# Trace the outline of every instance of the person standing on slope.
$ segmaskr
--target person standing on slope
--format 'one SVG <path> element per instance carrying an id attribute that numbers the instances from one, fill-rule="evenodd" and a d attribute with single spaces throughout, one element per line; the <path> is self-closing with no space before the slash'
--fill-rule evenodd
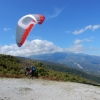
<path id="1" fill-rule="evenodd" d="M 30 71 L 31 75 L 30 73 L 31 76 L 29 77 L 33 79 L 33 77 L 35 74 L 36 68 L 32 66 Z"/>

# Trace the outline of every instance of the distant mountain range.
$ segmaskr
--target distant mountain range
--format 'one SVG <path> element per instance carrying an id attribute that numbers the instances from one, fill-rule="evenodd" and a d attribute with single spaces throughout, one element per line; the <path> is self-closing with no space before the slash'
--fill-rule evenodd
<path id="1" fill-rule="evenodd" d="M 94 73 L 92 74 L 100 75 L 100 57 L 99 56 L 95 56 L 83 54 L 68 53 L 62 52 L 58 52 L 56 53 L 42 54 L 36 55 L 32 55 L 31 58 L 37 60 L 47 61 L 59 63 L 68 65 L 68 66 L 78 69 L 80 69 L 89 73 Z"/>

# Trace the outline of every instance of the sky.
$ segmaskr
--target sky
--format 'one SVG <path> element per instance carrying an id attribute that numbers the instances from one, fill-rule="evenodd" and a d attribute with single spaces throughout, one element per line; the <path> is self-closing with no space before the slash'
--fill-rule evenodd
<path id="1" fill-rule="evenodd" d="M 28 56 L 36 54 L 41 54 L 59 52 L 66 52 L 81 53 L 85 54 L 92 55 L 100 56 L 100 0 L 0 0 L 0 54 L 7 54 L 17 56 Z M 23 47 L 18 47 L 16 43 L 16 29 L 17 23 L 19 19 L 28 14 L 41 14 L 45 16 L 45 21 L 40 25 L 37 24 L 31 31 L 26 40 L 22 46 Z"/>

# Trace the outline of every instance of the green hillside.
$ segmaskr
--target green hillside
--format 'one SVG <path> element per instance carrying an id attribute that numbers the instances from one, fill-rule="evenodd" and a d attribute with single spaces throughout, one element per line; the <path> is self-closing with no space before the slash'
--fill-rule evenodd
<path id="1" fill-rule="evenodd" d="M 24 72 L 24 68 L 27 66 L 31 66 L 31 65 L 35 66 L 37 70 L 36 71 L 35 77 L 40 78 L 55 80 L 60 81 L 65 81 L 78 82 L 82 83 L 95 85 L 97 82 L 97 84 L 100 83 L 100 78 L 92 76 L 90 77 L 95 77 L 93 78 L 88 78 L 89 74 L 86 78 L 85 76 L 84 78 L 85 74 L 84 72 L 84 76 L 82 72 L 72 69 L 69 68 L 65 69 L 65 67 L 63 65 L 46 62 L 46 63 L 39 61 L 32 60 L 28 59 L 15 57 L 13 56 L 0 54 L 0 77 L 11 77 L 20 78 L 27 77 Z M 93 79 L 95 78 L 95 80 Z"/>
<path id="2" fill-rule="evenodd" d="M 73 68 L 64 64 L 56 63 L 52 62 L 42 61 L 47 68 L 57 71 L 63 72 L 69 74 L 74 75 L 85 78 L 86 79 L 94 81 L 100 83 L 100 76 L 95 75 L 93 74 L 94 75 L 91 74 L 78 69 Z"/>

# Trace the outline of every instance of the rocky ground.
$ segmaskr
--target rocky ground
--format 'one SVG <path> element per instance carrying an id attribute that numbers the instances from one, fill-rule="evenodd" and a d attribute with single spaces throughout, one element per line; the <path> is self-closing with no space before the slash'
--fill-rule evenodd
<path id="1" fill-rule="evenodd" d="M 28 79 L 22 79 L 6 78 L 0 78 L 0 100 L 100 100 L 100 87 L 89 85 L 77 83 L 69 82 L 63 82 L 51 81 L 39 79 L 32 79 L 34 80 Z"/>

